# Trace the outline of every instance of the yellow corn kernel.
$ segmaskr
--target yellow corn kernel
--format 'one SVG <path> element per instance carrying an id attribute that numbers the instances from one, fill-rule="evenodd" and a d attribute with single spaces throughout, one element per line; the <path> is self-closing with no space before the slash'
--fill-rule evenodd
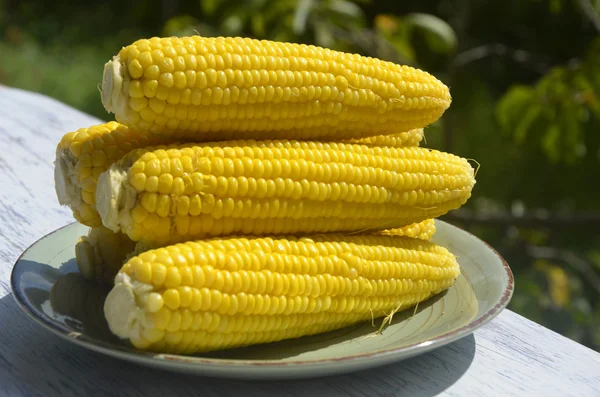
<path id="1" fill-rule="evenodd" d="M 359 143 L 371 145 L 395 147 L 412 146 L 419 146 L 420 142 L 424 139 L 424 130 L 420 128 L 404 132 L 386 135 L 375 136 L 359 139 L 351 139 L 347 142 L 354 143 Z"/>
<path id="2" fill-rule="evenodd" d="M 376 233 L 380 235 L 399 236 L 403 236 L 425 240 L 430 240 L 436 231 L 435 220 L 433 219 L 429 219 L 422 222 L 413 224 L 402 228 L 392 229 L 383 230 Z"/>
<path id="3" fill-rule="evenodd" d="M 187 242 L 148 251 L 130 259 L 115 278 L 115 285 L 105 301 L 104 311 L 110 330 L 120 338 L 128 340 L 139 349 L 170 353 L 190 354 L 262 343 L 267 343 L 329 331 L 387 316 L 391 313 L 405 310 L 449 288 L 461 273 L 454 255 L 445 248 L 430 242 L 403 236 L 318 234 L 298 236 L 230 237 Z M 131 264 L 147 263 L 149 267 L 162 266 L 174 277 L 142 279 Z M 179 276 L 187 270 L 191 276 L 186 279 Z M 183 251 L 190 254 L 182 257 Z"/>
<path id="4" fill-rule="evenodd" d="M 357 138 L 422 128 L 440 118 L 451 103 L 451 96 L 447 86 L 427 72 L 407 66 L 319 47 L 244 38 L 191 36 L 178 38 L 153 38 L 156 47 L 147 46 L 148 40 L 139 40 L 125 47 L 105 65 L 101 99 L 106 110 L 115 114 L 116 120 L 134 128 L 180 139 L 202 141 L 221 139 L 272 139 Z M 144 87 L 151 82 L 156 88 L 140 97 L 139 85 Z M 143 102 L 154 98 L 167 102 L 167 106 L 150 102 Z M 133 94 L 127 87 L 136 84 Z"/>
<path id="5" fill-rule="evenodd" d="M 404 227 L 440 216 L 462 205 L 469 199 L 475 182 L 473 169 L 467 160 L 450 154 L 419 147 L 396 147 L 334 142 L 283 141 L 224 141 L 201 144 L 172 145 L 134 150 L 112 166 L 99 180 L 96 198 L 104 225 L 112 230 L 127 233 L 130 238 L 162 244 L 179 242 L 192 239 L 235 234 L 289 234 L 304 233 L 374 231 Z M 157 194 L 160 181 L 172 178 L 170 194 Z M 148 165 L 156 163 L 159 155 L 171 160 L 169 169 Z M 148 169 L 153 169 L 144 186 L 137 186 L 135 179 L 146 173 Z M 140 206 L 149 214 L 139 210 L 143 217 L 133 213 Z M 407 234 L 416 236 L 421 233 L 416 230 Z M 132 175 L 132 168 L 143 171 Z M 191 166 L 183 172 L 183 163 Z"/>
<path id="6" fill-rule="evenodd" d="M 56 150 L 55 171 L 55 186 L 58 199 L 61 205 L 68 205 L 79 222 L 91 227 L 98 227 L 102 224 L 96 208 L 95 195 L 97 180 L 102 173 L 108 169 L 111 164 L 118 160 L 130 150 L 167 142 L 164 137 L 140 133 L 116 122 L 112 122 L 96 125 L 65 134 L 57 146 Z"/>

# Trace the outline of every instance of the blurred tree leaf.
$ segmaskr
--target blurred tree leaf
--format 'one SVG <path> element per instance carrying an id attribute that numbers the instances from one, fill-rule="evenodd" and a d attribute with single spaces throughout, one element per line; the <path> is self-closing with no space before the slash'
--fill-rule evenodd
<path id="1" fill-rule="evenodd" d="M 350 1 L 344 0 L 330 0 L 329 5 L 329 9 L 334 12 L 342 16 L 344 15 L 352 19 L 356 20 L 360 20 L 364 18 L 363 10 L 356 4 Z"/>
<path id="2" fill-rule="evenodd" d="M 549 295 L 553 304 L 562 309 L 569 305 L 571 294 L 568 274 L 562 267 L 545 260 L 538 260 L 535 265 L 536 269 L 544 273 L 548 283 Z"/>
<path id="3" fill-rule="evenodd" d="M 305 33 L 307 25 L 307 21 L 314 5 L 315 5 L 315 0 L 298 0 L 298 4 L 294 15 L 293 30 L 295 34 L 301 35 Z"/>
<path id="4" fill-rule="evenodd" d="M 243 30 L 246 17 L 245 15 L 238 13 L 232 13 L 225 18 L 221 24 L 221 28 L 224 35 L 233 36 L 240 34 Z"/>
<path id="5" fill-rule="evenodd" d="M 585 155 L 586 140 L 583 125 L 590 122 L 592 115 L 596 123 L 600 123 L 600 102 L 598 98 L 600 88 L 598 71 L 600 67 L 600 41 L 596 41 L 583 59 L 565 66 L 555 67 L 532 86 L 515 85 L 511 87 L 499 101 L 496 110 L 496 116 L 501 127 L 519 143 L 524 143 L 526 138 L 541 148 L 551 161 L 571 164 L 581 160 Z"/>
<path id="6" fill-rule="evenodd" d="M 535 94 L 534 90 L 530 87 L 521 85 L 514 85 L 509 90 L 497 104 L 497 117 L 501 126 L 506 129 L 514 129 L 514 134 L 517 141 L 521 141 L 525 138 L 529 125 L 525 122 L 525 128 L 519 126 L 520 123 L 516 125 L 515 121 L 521 121 L 534 100 Z"/>
<path id="7" fill-rule="evenodd" d="M 200 2 L 202 9 L 202 10 L 205 14 L 210 16 L 215 14 L 218 8 L 225 3 L 229 3 L 228 2 L 227 0 L 201 0 Z"/>
<path id="8" fill-rule="evenodd" d="M 194 34 L 194 30 L 200 25 L 199 21 L 195 18 L 187 15 L 182 15 L 171 18 L 166 22 L 162 30 L 162 35 L 167 36 L 182 36 L 192 34 Z"/>
<path id="9" fill-rule="evenodd" d="M 561 12 L 562 8 L 562 0 L 550 0 L 550 2 L 549 7 L 551 12 L 555 14 L 559 14 Z"/>
<path id="10" fill-rule="evenodd" d="M 387 14 L 380 14 L 375 17 L 374 22 L 376 31 L 390 43 L 391 43 L 402 58 L 409 62 L 414 63 L 416 59 L 415 49 L 410 41 L 410 33 L 408 25 L 404 23 L 399 17 Z"/>
<path id="11" fill-rule="evenodd" d="M 320 24 L 315 26 L 315 41 L 317 45 L 324 47 L 332 47 L 335 39 L 329 28 L 325 25 Z"/>
<path id="12" fill-rule="evenodd" d="M 414 30 L 420 31 L 424 33 L 428 45 L 433 52 L 443 54 L 454 52 L 457 47 L 458 40 L 453 28 L 446 22 L 442 19 L 432 14 L 416 13 L 406 15 L 402 18 L 404 22 Z"/>
<path id="13" fill-rule="evenodd" d="M 420 66 L 416 63 L 417 55 L 417 48 L 423 41 L 429 52 L 444 55 L 452 53 L 456 50 L 457 44 L 457 38 L 453 29 L 450 25 L 440 18 L 431 14 L 417 13 L 411 13 L 403 16 L 397 16 L 389 14 L 380 14 L 375 17 L 374 22 L 376 31 L 390 43 L 392 44 L 397 51 L 407 62 Z"/>
<path id="14" fill-rule="evenodd" d="M 251 29 L 257 37 L 264 37 L 264 36 L 266 32 L 266 25 L 264 17 L 262 13 L 255 13 L 251 18 Z"/>

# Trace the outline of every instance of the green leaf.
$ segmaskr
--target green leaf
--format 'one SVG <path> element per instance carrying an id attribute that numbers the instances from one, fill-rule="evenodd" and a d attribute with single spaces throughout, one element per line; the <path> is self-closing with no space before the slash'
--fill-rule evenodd
<path id="1" fill-rule="evenodd" d="M 244 20 L 242 15 L 237 14 L 233 14 L 224 19 L 222 23 L 222 27 L 225 34 L 230 35 L 236 35 L 242 32 L 244 25 Z"/>
<path id="2" fill-rule="evenodd" d="M 200 2 L 201 6 L 204 13 L 210 16 L 214 15 L 216 11 L 219 6 L 227 1 L 228 0 L 203 0 Z"/>
<path id="3" fill-rule="evenodd" d="M 315 4 L 314 0 L 299 0 L 298 5 L 294 14 L 293 27 L 294 34 L 301 35 L 306 31 L 307 20 Z"/>
<path id="4" fill-rule="evenodd" d="M 562 10 L 562 1 L 560 0 L 550 0 L 550 11 L 554 14 L 560 14 Z"/>
<path id="5" fill-rule="evenodd" d="M 573 102 L 569 102 L 564 106 L 564 110 L 561 114 L 561 144 L 553 151 L 559 153 L 563 152 L 565 161 L 570 163 L 574 162 L 581 154 L 578 147 L 580 144 L 580 137 L 581 133 L 578 110 L 580 109 L 578 105 Z"/>
<path id="6" fill-rule="evenodd" d="M 434 52 L 446 54 L 455 51 L 458 42 L 456 34 L 450 25 L 439 17 L 430 14 L 416 13 L 406 15 L 403 19 L 404 22 L 424 33 L 429 46 Z"/>
<path id="7" fill-rule="evenodd" d="M 551 124 L 546 131 L 542 140 L 542 147 L 552 162 L 556 162 L 560 158 L 559 145 L 561 130 L 560 126 L 556 124 Z"/>
<path id="8" fill-rule="evenodd" d="M 362 9 L 356 4 L 350 1 L 342 0 L 331 0 L 329 3 L 329 9 L 343 15 L 354 18 L 359 19 L 364 17 Z"/>
<path id="9" fill-rule="evenodd" d="M 393 46 L 396 51 L 397 51 L 401 58 L 405 60 L 405 62 L 415 62 L 416 58 L 415 50 L 411 44 L 406 38 L 401 37 L 399 38 L 393 38 L 388 40 Z"/>
<path id="10" fill-rule="evenodd" d="M 264 17 L 262 13 L 257 13 L 252 17 L 251 22 L 251 26 L 253 34 L 257 37 L 264 37 L 266 33 L 265 25 L 265 21 Z"/>
<path id="11" fill-rule="evenodd" d="M 398 19 L 400 18 L 390 14 L 378 14 L 374 19 L 375 29 L 381 34 L 385 36 L 390 36 L 396 33 L 402 23 L 402 27 L 407 25 L 403 23 Z"/>
<path id="12" fill-rule="evenodd" d="M 265 26 L 269 27 L 276 32 L 287 29 L 283 29 L 288 27 L 291 32 L 293 25 L 293 18 L 297 4 L 297 0 L 280 0 L 267 6 L 262 12 L 264 20 Z M 279 37 L 274 39 L 279 40 Z M 290 17 L 292 17 L 290 22 Z"/>
<path id="13" fill-rule="evenodd" d="M 523 142 L 527 135 L 530 129 L 535 125 L 536 121 L 538 121 L 543 110 L 543 108 L 539 103 L 535 103 L 525 109 L 525 115 L 517 121 L 516 127 L 514 132 L 514 136 L 517 142 Z"/>
<path id="14" fill-rule="evenodd" d="M 598 98 L 598 93 L 596 87 L 593 86 L 593 82 L 583 73 L 577 73 L 574 78 L 576 87 L 580 90 L 581 99 L 584 105 L 587 105 L 594 116 L 600 122 L 600 101 Z"/>
<path id="15" fill-rule="evenodd" d="M 183 16 L 177 16 L 169 19 L 165 24 L 162 30 L 162 35 L 167 36 L 180 36 L 185 35 L 192 31 L 199 23 L 199 21 L 193 17 L 185 15 Z"/>
<path id="16" fill-rule="evenodd" d="M 507 93 L 501 98 L 496 107 L 496 114 L 499 124 L 505 129 L 509 130 L 516 127 L 515 126 L 518 120 L 522 117 L 523 111 L 527 108 L 534 97 L 535 92 L 531 87 L 522 85 L 516 85 L 511 87 Z"/>
<path id="17" fill-rule="evenodd" d="M 329 47 L 333 45 L 334 41 L 335 41 L 333 35 L 330 30 L 328 25 L 323 23 L 315 24 L 315 40 L 317 45 L 325 47 Z"/>

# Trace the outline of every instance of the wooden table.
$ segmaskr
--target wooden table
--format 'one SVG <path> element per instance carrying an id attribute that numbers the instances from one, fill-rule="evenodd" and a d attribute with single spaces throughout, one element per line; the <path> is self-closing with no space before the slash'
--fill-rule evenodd
<path id="1" fill-rule="evenodd" d="M 65 132 L 102 122 L 48 97 L 0 86 L 0 396 L 143 396 L 164 395 L 216 397 L 241 395 L 246 397 L 329 396 L 367 397 L 416 396 L 600 396 L 600 354 L 555 333 L 508 310 L 503 311 L 497 318 L 468 337 L 424 355 L 382 368 L 342 376 L 291 382 L 247 382 L 187 376 L 145 368 L 91 352 L 62 340 L 35 324 L 20 311 L 10 293 L 9 278 L 13 264 L 22 251 L 42 236 L 73 221 L 70 211 L 58 205 L 53 186 L 53 162 L 56 145 Z"/>

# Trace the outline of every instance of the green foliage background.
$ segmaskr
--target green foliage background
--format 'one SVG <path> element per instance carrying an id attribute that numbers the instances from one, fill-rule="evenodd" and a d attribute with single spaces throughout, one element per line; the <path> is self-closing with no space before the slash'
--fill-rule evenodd
<path id="1" fill-rule="evenodd" d="M 123 46 L 136 39 L 156 35 L 238 35 L 315 44 L 417 66 L 430 71 L 450 86 L 454 102 L 442 119 L 427 129 L 427 144 L 480 162 L 474 196 L 465 208 L 448 215 L 445 219 L 465 228 L 492 244 L 508 261 L 516 277 L 516 291 L 509 308 L 600 352 L 600 147 L 600 0 L 405 0 L 401 1 L 297 0 L 134 0 L 126 2 L 118 0 L 66 0 L 50 2 L 27 0 L 0 0 L 0 83 L 44 93 L 108 121 L 110 115 L 102 108 L 97 87 L 104 63 Z"/>

